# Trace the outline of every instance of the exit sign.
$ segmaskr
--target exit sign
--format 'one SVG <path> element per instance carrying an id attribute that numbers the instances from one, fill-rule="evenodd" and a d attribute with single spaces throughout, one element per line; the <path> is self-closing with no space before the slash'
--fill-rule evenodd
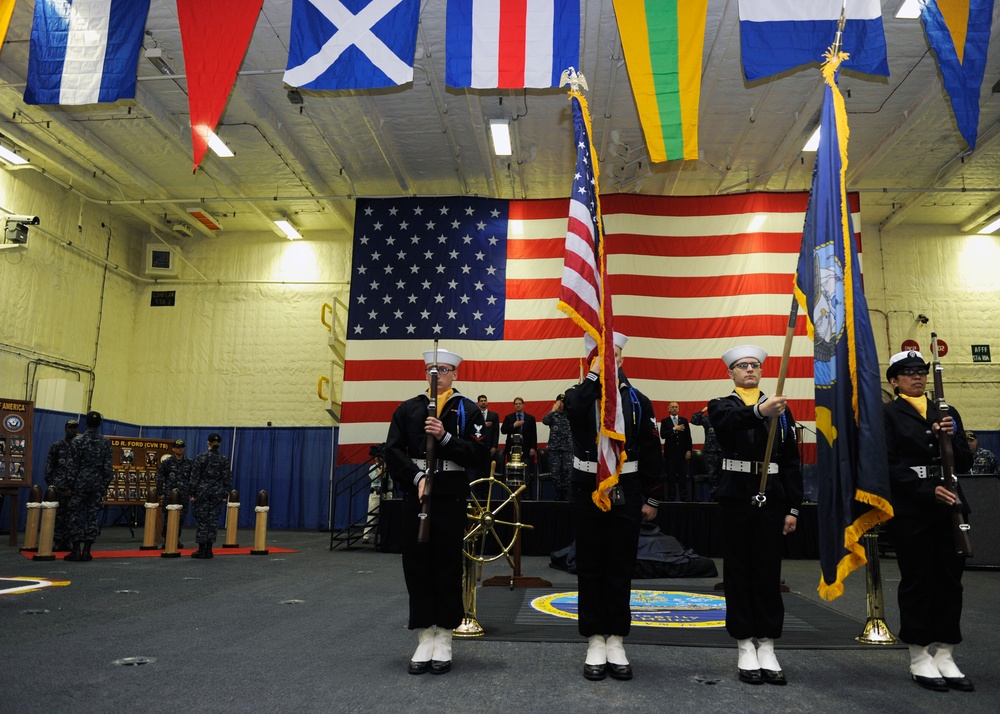
<path id="1" fill-rule="evenodd" d="M 990 345 L 972 345 L 972 361 L 975 363 L 991 363 Z"/>

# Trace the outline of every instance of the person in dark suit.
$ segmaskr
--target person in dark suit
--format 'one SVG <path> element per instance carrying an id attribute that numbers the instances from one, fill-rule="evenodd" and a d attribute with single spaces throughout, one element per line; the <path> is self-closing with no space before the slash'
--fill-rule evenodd
<path id="1" fill-rule="evenodd" d="M 900 613 L 900 639 L 909 645 L 911 678 L 920 686 L 937 691 L 974 691 L 974 686 L 953 661 L 953 648 L 962 641 L 960 625 L 962 604 L 964 557 L 956 553 L 953 535 L 952 513 L 957 497 L 946 487 L 942 478 L 939 442 L 940 431 L 951 436 L 955 473 L 968 472 L 973 460 L 959 412 L 950 406 L 948 417 L 941 416 L 935 403 L 926 397 L 925 390 L 930 366 L 918 351 L 905 351 L 892 356 L 885 376 L 898 397 L 884 406 L 885 430 L 894 517 L 886 525 L 895 546 L 900 574 L 898 601 Z"/>
<path id="2" fill-rule="evenodd" d="M 490 462 L 493 461 L 497 453 L 499 445 L 500 425 L 500 418 L 498 413 L 488 409 L 489 403 L 488 398 L 484 393 L 477 396 L 477 403 L 484 419 L 483 440 L 486 445 L 489 449 L 489 458 L 487 462 L 487 473 L 482 476 L 488 475 L 488 467 Z"/>
<path id="3" fill-rule="evenodd" d="M 709 401 L 709 416 L 722 450 L 722 466 L 718 494 L 723 523 L 724 588 L 726 603 L 726 629 L 738 644 L 738 678 L 744 683 L 785 685 L 787 681 L 774 653 L 774 641 L 783 634 L 784 606 L 780 589 L 783 537 L 795 531 L 803 494 L 803 487 L 794 419 L 784 396 L 768 396 L 759 389 L 766 351 L 754 345 L 743 345 L 729 350 L 721 356 L 735 385 L 730 395 Z M 777 420 L 773 449 L 767 463 L 763 464 L 771 419 Z M 768 469 L 764 503 L 754 502 L 760 488 L 762 468 Z"/>
<path id="4" fill-rule="evenodd" d="M 687 419 L 679 415 L 679 403 L 671 402 L 668 406 L 669 416 L 661 421 L 660 428 L 660 438 L 664 440 L 663 450 L 666 481 L 665 500 L 673 500 L 677 491 L 677 500 L 684 501 L 691 500 L 690 460 L 693 446 L 690 427 Z"/>
<path id="5" fill-rule="evenodd" d="M 516 397 L 513 402 L 514 412 L 505 416 L 501 429 L 501 433 L 508 436 L 519 433 L 522 437 L 522 450 L 530 456 L 529 463 L 534 464 L 537 454 L 537 426 L 535 417 L 524 411 L 524 400 L 520 397 Z"/>

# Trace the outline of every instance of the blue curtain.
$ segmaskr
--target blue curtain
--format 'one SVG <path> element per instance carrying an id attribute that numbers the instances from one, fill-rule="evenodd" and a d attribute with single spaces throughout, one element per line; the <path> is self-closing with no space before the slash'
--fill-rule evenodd
<path id="1" fill-rule="evenodd" d="M 263 489 L 269 496 L 268 527 L 276 529 L 329 529 L 330 480 L 339 429 L 335 427 L 148 427 L 105 419 L 100 432 L 106 436 L 141 437 L 160 439 L 185 439 L 186 455 L 191 458 L 206 450 L 208 435 L 215 432 L 222 436 L 221 452 L 231 456 L 235 488 L 239 491 L 240 503 L 238 523 L 241 528 L 255 527 L 257 494 Z M 65 437 L 65 421 L 70 418 L 79 418 L 83 430 L 83 416 L 35 408 L 32 438 L 32 483 L 38 484 L 44 497 L 46 459 L 50 445 Z M 25 504 L 30 494 L 29 489 L 19 489 L 19 525 L 23 529 L 27 512 Z M 0 523 L 9 524 L 9 500 L 5 502 L 0 514 Z M 194 517 L 189 513 L 186 523 L 192 526 Z"/>

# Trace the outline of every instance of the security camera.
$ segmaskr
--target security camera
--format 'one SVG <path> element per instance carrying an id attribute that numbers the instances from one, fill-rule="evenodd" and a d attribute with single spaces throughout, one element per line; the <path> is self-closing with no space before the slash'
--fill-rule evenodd
<path id="1" fill-rule="evenodd" d="M 39 225 L 40 221 L 39 216 L 19 215 L 9 215 L 4 218 L 9 223 L 15 223 L 27 225 Z"/>

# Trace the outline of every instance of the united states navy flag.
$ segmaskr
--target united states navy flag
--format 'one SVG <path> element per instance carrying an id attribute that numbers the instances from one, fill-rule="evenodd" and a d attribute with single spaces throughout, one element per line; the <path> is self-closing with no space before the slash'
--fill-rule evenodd
<path id="1" fill-rule="evenodd" d="M 814 346 L 815 407 L 816 414 L 820 564 L 823 571 L 818 591 L 825 600 L 832 600 L 843 593 L 843 581 L 849 573 L 867 562 L 860 537 L 873 526 L 892 517 L 878 359 L 861 280 L 857 246 L 845 188 L 848 130 L 843 98 L 836 84 L 836 74 L 844 54 L 827 54 L 822 73 L 826 82 L 821 120 L 821 136 L 814 168 L 794 291 L 801 310 L 805 312 Z"/>

